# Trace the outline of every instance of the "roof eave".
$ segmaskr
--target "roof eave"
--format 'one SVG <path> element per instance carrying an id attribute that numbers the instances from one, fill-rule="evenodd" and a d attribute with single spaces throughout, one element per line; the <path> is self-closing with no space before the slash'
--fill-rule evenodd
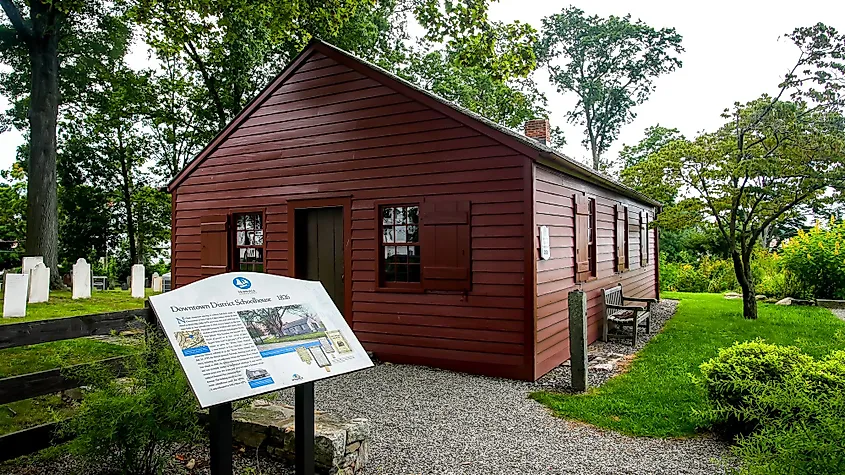
<path id="1" fill-rule="evenodd" d="M 537 162 L 560 170 L 568 174 L 578 178 L 595 184 L 604 188 L 612 189 L 628 197 L 662 208 L 663 204 L 639 192 L 594 172 L 588 171 L 585 166 L 580 166 L 572 160 L 555 153 L 540 151 L 538 153 Z"/>

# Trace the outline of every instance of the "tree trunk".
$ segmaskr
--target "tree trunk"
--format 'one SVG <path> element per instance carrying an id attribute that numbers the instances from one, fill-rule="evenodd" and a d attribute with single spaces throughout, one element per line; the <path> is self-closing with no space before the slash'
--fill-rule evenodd
<path id="1" fill-rule="evenodd" d="M 744 256 L 735 250 L 732 253 L 732 259 L 737 279 L 742 290 L 743 304 L 743 316 L 747 319 L 758 319 L 756 294 L 750 266 L 750 256 Z"/>
<path id="2" fill-rule="evenodd" d="M 56 135 L 59 98 L 58 83 L 59 62 L 58 58 L 57 13 L 42 2 L 31 2 L 31 16 L 33 20 L 33 37 L 30 42 L 31 92 L 29 113 L 30 135 L 30 155 L 28 167 L 26 255 L 41 255 L 51 274 L 51 289 L 64 288 L 58 269 L 58 211 L 57 198 Z"/>
<path id="3" fill-rule="evenodd" d="M 127 237 L 129 245 L 130 262 L 133 264 L 139 263 L 136 242 L 136 231 L 132 207 L 131 178 L 131 173 L 125 152 L 122 146 L 122 140 L 118 151 L 121 170 L 121 192 L 125 207 L 127 228 Z"/>

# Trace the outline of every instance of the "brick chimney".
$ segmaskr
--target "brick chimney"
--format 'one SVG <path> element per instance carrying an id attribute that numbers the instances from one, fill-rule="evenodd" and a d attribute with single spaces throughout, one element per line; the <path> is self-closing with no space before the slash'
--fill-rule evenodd
<path id="1" fill-rule="evenodd" d="M 524 135 L 546 145 L 550 145 L 550 125 L 548 119 L 535 119 L 533 120 L 529 120 L 525 123 L 524 130 Z"/>

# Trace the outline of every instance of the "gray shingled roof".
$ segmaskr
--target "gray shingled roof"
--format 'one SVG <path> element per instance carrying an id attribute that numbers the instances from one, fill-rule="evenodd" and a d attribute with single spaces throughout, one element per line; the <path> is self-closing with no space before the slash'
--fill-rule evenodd
<path id="1" fill-rule="evenodd" d="M 538 151 L 540 157 L 555 161 L 561 165 L 569 172 L 574 175 L 603 187 L 612 189 L 632 198 L 657 206 L 662 206 L 662 204 L 606 175 L 597 171 L 582 163 L 561 153 L 557 150 L 491 120 L 423 88 L 379 66 L 338 47 L 321 40 L 312 40 L 368 66 L 418 92 L 482 123 L 487 126 L 507 135 Z"/>

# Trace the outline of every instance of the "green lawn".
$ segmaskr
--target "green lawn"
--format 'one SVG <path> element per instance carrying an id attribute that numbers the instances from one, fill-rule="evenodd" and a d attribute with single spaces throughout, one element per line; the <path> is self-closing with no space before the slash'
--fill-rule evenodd
<path id="1" fill-rule="evenodd" d="M 134 350 L 131 345 L 116 344 L 85 338 L 67 340 L 0 350 L 0 379 L 40 371 L 96 361 L 115 356 L 128 354 Z M 70 291 L 51 292 L 49 303 L 28 304 L 26 318 L 10 318 L 0 319 L 5 324 L 132 309 L 144 307 L 144 300 L 131 298 L 129 291 L 93 291 L 91 299 L 72 300 Z M 10 432 L 50 421 L 56 416 L 63 417 L 70 413 L 71 407 L 64 403 L 58 395 L 47 395 L 0 406 L 0 434 Z"/>
<path id="2" fill-rule="evenodd" d="M 760 303 L 758 320 L 745 320 L 741 314 L 741 300 L 727 300 L 717 294 L 664 293 L 662 297 L 680 300 L 677 313 L 637 356 L 628 372 L 612 379 L 600 387 L 579 395 L 567 395 L 549 392 L 535 392 L 531 397 L 549 407 L 559 417 L 578 420 L 631 435 L 662 437 L 686 437 L 696 434 L 699 424 L 692 410 L 703 408 L 706 402 L 703 392 L 694 385 L 691 378 L 699 373 L 698 365 L 717 354 L 718 350 L 739 341 L 745 341 L 760 337 L 771 343 L 797 346 L 814 357 L 820 357 L 835 349 L 845 348 L 845 323 L 825 309 L 812 307 L 788 307 Z"/>
<path id="3" fill-rule="evenodd" d="M 325 336 L 325 332 L 314 332 L 312 333 L 296 335 L 292 335 L 280 337 L 272 336 L 274 337 L 265 338 L 261 344 L 268 344 L 285 342 L 302 340 L 313 339 L 317 339 Z"/>
<path id="4" fill-rule="evenodd" d="M 92 292 L 92 298 L 72 300 L 71 291 L 50 291 L 50 301 L 45 303 L 27 304 L 27 316 L 23 318 L 0 318 L 0 322 L 4 324 L 90 314 L 134 309 L 143 307 L 145 300 L 132 298 L 129 291 L 116 290 L 102 291 L 95 291 Z M 151 289 L 147 289 L 147 296 L 152 295 Z M 2 307 L 2 295 L 0 295 L 0 307 Z"/>

